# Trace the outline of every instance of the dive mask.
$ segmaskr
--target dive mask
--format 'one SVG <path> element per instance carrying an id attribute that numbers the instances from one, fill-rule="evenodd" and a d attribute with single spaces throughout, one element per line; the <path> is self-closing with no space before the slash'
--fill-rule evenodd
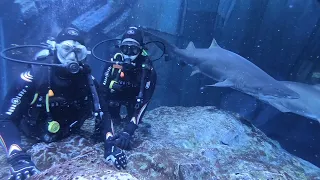
<path id="1" fill-rule="evenodd" d="M 134 42 L 130 42 L 129 41 L 125 42 L 120 45 L 120 49 L 123 54 L 129 56 L 134 56 L 138 55 L 141 51 L 141 49 L 142 49 L 140 45 Z"/>
<path id="2" fill-rule="evenodd" d="M 56 43 L 57 56 L 59 60 L 62 64 L 73 62 L 79 62 L 84 60 L 87 56 L 90 53 L 85 46 L 76 41 L 71 40 L 67 40 L 57 44 Z"/>

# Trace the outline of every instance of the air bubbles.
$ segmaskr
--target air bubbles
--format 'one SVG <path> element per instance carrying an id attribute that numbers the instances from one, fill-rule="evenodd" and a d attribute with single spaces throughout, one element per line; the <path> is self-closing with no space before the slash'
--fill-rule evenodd
<path id="1" fill-rule="evenodd" d="M 200 93 L 202 93 L 203 95 L 205 88 L 203 85 L 200 89 Z"/>

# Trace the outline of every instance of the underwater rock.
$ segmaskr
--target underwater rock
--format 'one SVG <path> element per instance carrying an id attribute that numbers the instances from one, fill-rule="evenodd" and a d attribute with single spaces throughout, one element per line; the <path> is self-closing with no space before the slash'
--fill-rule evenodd
<path id="1" fill-rule="evenodd" d="M 8 177 L 9 167 L 6 160 L 6 154 L 4 150 L 2 149 L 4 148 L 0 148 L 0 168 L 1 166 L 0 173 L 0 179 L 6 179 Z"/>
<path id="2" fill-rule="evenodd" d="M 129 165 L 128 169 L 131 169 L 133 164 L 147 163 L 148 168 L 147 172 L 128 170 L 134 175 L 142 179 L 149 176 L 153 175 L 153 179 L 188 179 L 191 169 L 193 169 L 193 176 L 196 172 L 199 176 L 193 179 L 236 179 L 236 176 L 245 175 L 253 179 L 263 179 L 283 177 L 282 179 L 309 179 L 313 177 L 320 177 L 320 169 L 312 164 L 307 162 L 288 153 L 284 150 L 275 142 L 271 140 L 259 130 L 246 122 L 243 122 L 232 115 L 212 107 L 194 107 L 190 108 L 178 107 L 161 107 L 148 112 L 143 121 L 151 125 L 148 131 L 144 130 L 142 135 L 139 128 L 137 136 L 141 143 L 129 157 Z M 156 164 L 163 164 L 164 169 L 157 168 Z M 230 145 L 226 146 L 220 142 L 225 141 Z"/>
<path id="3" fill-rule="evenodd" d="M 240 119 L 233 115 L 212 107 L 160 107 L 147 112 L 134 137 L 134 149 L 126 152 L 128 159 L 128 165 L 126 170 L 117 170 L 103 159 L 103 143 L 94 144 L 90 140 L 78 135 L 72 136 L 62 141 L 48 144 L 39 143 L 34 145 L 27 151 L 42 172 L 30 179 L 129 179 L 151 179 L 155 180 L 170 179 L 188 180 L 193 179 L 309 179 L 320 178 L 320 169 L 312 164 L 290 154 L 281 148 L 278 143 L 270 139 L 259 130 L 247 122 Z M 88 135 L 92 134 L 93 120 L 86 122 Z M 1 163 L 2 169 L 8 170 L 7 164 Z M 3 172 L 1 176 L 5 177 Z"/>
<path id="4" fill-rule="evenodd" d="M 123 11 L 120 16 L 116 19 L 114 19 L 102 30 L 104 34 L 108 34 L 110 36 L 114 37 L 118 35 L 120 35 L 115 33 L 120 33 L 114 29 L 117 27 L 121 27 L 119 26 L 125 27 L 125 25 L 124 24 L 127 19 L 131 14 L 131 10 L 132 9 L 128 8 L 124 10 Z M 125 29 L 121 30 L 124 31 L 124 30 Z"/>
<path id="5" fill-rule="evenodd" d="M 205 179 L 210 179 L 210 176 L 201 165 L 197 164 L 189 163 L 187 164 L 180 164 L 179 167 L 179 178 L 184 180 L 188 180 Z"/>
<path id="6" fill-rule="evenodd" d="M 38 8 L 36 6 L 35 0 L 15 0 L 14 3 L 18 4 L 20 8 L 20 12 L 22 16 L 24 19 L 28 19 L 38 14 Z"/>
<path id="7" fill-rule="evenodd" d="M 106 20 L 106 18 L 109 18 L 112 14 L 116 12 L 118 8 L 117 4 L 115 1 L 111 1 L 105 5 L 101 7 L 99 6 L 90 10 L 87 12 L 83 14 L 73 21 L 72 24 L 83 31 L 88 32 L 93 28 L 102 22 Z"/>
<path id="8" fill-rule="evenodd" d="M 229 145 L 233 144 L 237 142 L 239 138 L 239 133 L 240 135 L 239 131 L 235 130 L 229 130 L 221 140 L 221 143 L 225 145 Z"/>
<path id="9" fill-rule="evenodd" d="M 20 13 L 24 20 L 25 19 L 29 19 L 39 15 L 39 14 L 45 10 L 50 6 L 58 1 L 59 0 L 15 0 L 14 3 L 17 4 L 20 9 Z"/>
<path id="10" fill-rule="evenodd" d="M 86 139 L 79 136 L 71 136 L 61 141 L 54 143 L 47 144 L 45 143 L 38 143 L 32 146 L 32 148 L 27 153 L 32 154 L 33 160 L 34 163 L 38 166 L 40 170 L 44 170 L 51 167 L 53 165 L 61 163 L 71 159 L 92 150 L 91 146 L 94 145 L 91 143 Z"/>
<path id="11" fill-rule="evenodd" d="M 137 2 L 136 0 L 115 1 L 114 0 L 110 1 L 109 1 L 102 6 L 103 5 L 100 5 L 89 10 L 85 13 L 81 15 L 74 20 L 73 20 L 72 24 L 81 30 L 87 32 L 91 31 L 94 28 L 101 26 L 103 24 L 108 26 L 101 30 L 105 33 L 108 33 L 115 27 L 125 20 L 130 14 L 131 6 Z"/>
<path id="12" fill-rule="evenodd" d="M 136 178 L 129 174 L 124 172 L 118 172 L 106 164 L 100 154 L 97 153 L 99 152 L 92 149 L 87 152 L 80 155 L 64 163 L 57 164 L 37 175 L 31 177 L 31 179 L 38 180 L 67 179 L 80 180 L 99 179 L 106 180 L 104 179 L 111 180 L 136 180 Z"/>

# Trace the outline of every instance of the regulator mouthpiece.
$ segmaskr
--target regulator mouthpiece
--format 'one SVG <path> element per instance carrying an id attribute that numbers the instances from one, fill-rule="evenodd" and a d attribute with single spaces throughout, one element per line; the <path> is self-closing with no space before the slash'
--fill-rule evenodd
<path id="1" fill-rule="evenodd" d="M 63 67 L 67 69 L 68 71 L 69 72 L 73 74 L 75 74 L 79 72 L 81 68 L 82 67 L 78 64 L 80 63 L 74 62 L 69 62 L 69 63 L 61 65 L 61 67 Z"/>

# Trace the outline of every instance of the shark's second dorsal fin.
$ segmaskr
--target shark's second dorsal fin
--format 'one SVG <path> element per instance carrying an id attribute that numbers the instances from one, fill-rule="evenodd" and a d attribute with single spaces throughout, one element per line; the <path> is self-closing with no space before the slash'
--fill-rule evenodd
<path id="1" fill-rule="evenodd" d="M 194 43 L 191 41 L 190 41 L 186 49 L 188 50 L 193 49 L 195 49 Z"/>
<path id="2" fill-rule="evenodd" d="M 213 38 L 212 42 L 209 48 L 209 49 L 212 48 L 220 47 L 215 39 Z"/>

